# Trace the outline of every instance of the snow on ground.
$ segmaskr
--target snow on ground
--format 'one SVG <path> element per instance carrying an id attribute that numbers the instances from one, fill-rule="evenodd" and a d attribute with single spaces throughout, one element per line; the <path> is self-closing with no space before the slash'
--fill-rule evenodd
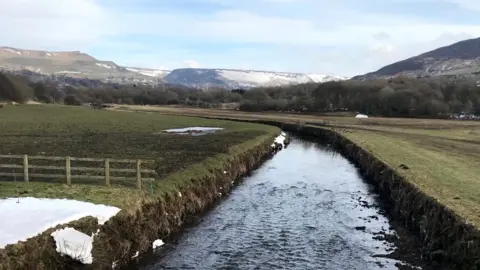
<path id="1" fill-rule="evenodd" d="M 219 130 L 223 130 L 223 128 L 213 127 L 187 127 L 185 128 L 167 129 L 165 130 L 166 132 L 181 133 L 196 131 L 206 131 Z"/>
<path id="2" fill-rule="evenodd" d="M 285 147 L 285 143 L 286 137 L 282 135 L 279 135 L 279 136 L 275 138 L 274 142 L 280 144 L 282 144 L 283 147 Z"/>
<path id="3" fill-rule="evenodd" d="M 16 198 L 0 199 L 0 215 L 1 219 L 0 226 L 0 248 L 4 248 L 7 244 L 14 244 L 20 241 L 24 241 L 39 234 L 48 229 L 58 225 L 67 223 L 88 216 L 92 216 L 97 218 L 100 224 L 104 223 L 113 216 L 117 214 L 121 209 L 115 207 L 65 199 L 43 199 L 28 197 L 26 198 Z"/>
<path id="4" fill-rule="evenodd" d="M 307 74 L 308 77 L 312 80 L 317 83 L 320 83 L 330 81 L 337 81 L 349 79 L 347 77 L 343 77 L 339 76 L 324 74 Z"/>
<path id="5" fill-rule="evenodd" d="M 74 259 L 79 261 L 84 264 L 91 264 L 93 261 L 92 253 L 93 245 L 93 241 L 94 235 L 89 236 L 81 232 L 67 226 L 66 228 L 54 231 L 51 235 L 53 237 L 56 244 L 56 251 L 63 255 L 67 255 Z"/>
<path id="6" fill-rule="evenodd" d="M 77 74 L 82 72 L 74 71 L 59 71 L 54 73 L 70 73 Z"/>
<path id="7" fill-rule="evenodd" d="M 215 132 L 221 130 L 223 130 L 223 128 L 213 127 L 188 127 L 184 128 L 168 129 L 162 131 L 169 133 L 173 133 L 183 135 L 187 135 L 189 134 L 197 136 Z"/>
<path id="8" fill-rule="evenodd" d="M 276 144 L 281 144 L 283 148 L 284 147 L 285 147 L 286 134 L 284 132 L 280 132 L 282 133 L 274 139 L 274 143 L 270 146 L 273 147 L 275 147 Z"/>
<path id="9" fill-rule="evenodd" d="M 170 70 L 154 69 L 149 69 L 135 68 L 127 67 L 126 69 L 130 71 L 139 73 L 146 76 L 157 77 L 163 77 L 167 75 L 171 72 Z"/>
<path id="10" fill-rule="evenodd" d="M 22 53 L 9 48 L 4 48 L 4 50 L 9 52 L 12 53 L 20 55 L 22 55 Z"/>
<path id="11" fill-rule="evenodd" d="M 99 63 L 95 63 L 95 65 L 109 69 L 115 68 L 116 67 L 112 66 L 105 64 Z"/>
<path id="12" fill-rule="evenodd" d="M 363 114 L 357 114 L 355 118 L 368 118 L 368 116 Z"/>
<path id="13" fill-rule="evenodd" d="M 299 83 L 304 83 L 311 82 L 311 79 L 307 76 L 303 74 L 288 73 L 274 72 L 254 71 L 240 70 L 218 70 L 219 75 L 226 79 L 242 83 L 247 83 L 255 85 L 277 85 Z"/>
<path id="14" fill-rule="evenodd" d="M 155 249 L 159 247 L 164 245 L 164 242 L 160 239 L 155 240 L 152 244 L 152 248 Z"/>

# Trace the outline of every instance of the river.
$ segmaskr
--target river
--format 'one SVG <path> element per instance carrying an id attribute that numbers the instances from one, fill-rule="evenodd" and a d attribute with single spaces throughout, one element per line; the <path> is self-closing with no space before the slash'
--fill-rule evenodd
<path id="1" fill-rule="evenodd" d="M 193 227 L 187 228 L 175 243 L 167 244 L 152 255 L 141 258 L 136 268 L 145 270 L 166 269 L 411 269 L 423 269 L 418 265 L 405 262 L 401 255 L 393 259 L 383 256 L 398 248 L 396 242 L 382 240 L 385 235 L 396 238 L 397 232 L 392 229 L 387 218 L 382 214 L 383 210 L 374 191 L 361 177 L 353 164 L 326 146 L 292 136 L 291 144 L 266 162 L 249 176 L 223 201 L 205 215 L 200 223 Z"/>

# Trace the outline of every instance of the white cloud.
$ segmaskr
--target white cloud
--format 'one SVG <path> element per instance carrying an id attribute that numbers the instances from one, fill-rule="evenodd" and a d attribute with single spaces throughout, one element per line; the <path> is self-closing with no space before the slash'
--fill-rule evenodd
<path id="1" fill-rule="evenodd" d="M 205 67 L 242 67 L 309 72 L 334 72 L 340 75 L 352 75 L 371 71 L 389 63 L 467 38 L 480 36 L 480 28 L 476 23 L 462 24 L 449 21 L 431 20 L 421 17 L 392 11 L 388 14 L 371 11 L 367 13 L 351 6 L 352 0 L 327 1 L 301 0 L 194 0 L 214 4 L 222 4 L 230 8 L 198 13 L 178 9 L 175 14 L 170 10 L 152 9 L 142 12 L 132 8 L 121 9 L 115 8 L 116 3 L 120 6 L 133 3 L 125 0 L 101 0 L 103 4 L 109 1 L 114 6 L 107 8 L 94 0 L 0 0 L 0 24 L 5 26 L 0 37 L 0 44 L 26 48 L 76 50 L 88 51 L 94 48 L 102 54 L 95 57 L 135 66 L 199 67 L 198 61 Z M 480 8 L 476 1 L 462 0 L 417 0 L 437 3 L 448 2 L 463 8 Z M 228 45 L 213 52 L 202 47 L 206 43 L 222 43 Z M 135 2 L 162 5 L 159 1 L 144 0 Z M 229 48 L 229 44 L 249 44 L 243 48 Z M 126 36 L 132 35 L 149 37 L 138 40 Z M 177 41 L 176 45 L 168 46 L 166 41 Z M 413 0 L 390 0 L 398 2 L 411 2 L 415 4 Z M 178 39 L 182 42 L 178 49 Z M 181 59 L 196 59 L 187 61 Z"/>
<path id="2" fill-rule="evenodd" d="M 107 26 L 113 22 L 106 11 L 93 0 L 17 0 L 13 1 L 7 0 L 0 0 L 0 23 L 3 27 L 0 37 L 0 42 L 5 45 L 12 45 L 27 48 L 69 48 L 73 49 L 97 42 L 102 38 L 110 34 L 114 34 L 113 29 Z"/>
<path id="3" fill-rule="evenodd" d="M 445 0 L 443 1 L 449 2 L 455 4 L 460 7 L 469 10 L 475 10 L 479 11 L 480 9 L 480 2 L 477 0 Z"/>
<path id="4" fill-rule="evenodd" d="M 183 62 L 186 67 L 191 68 L 199 68 L 200 66 L 201 65 L 197 62 L 192 60 L 187 60 Z"/>

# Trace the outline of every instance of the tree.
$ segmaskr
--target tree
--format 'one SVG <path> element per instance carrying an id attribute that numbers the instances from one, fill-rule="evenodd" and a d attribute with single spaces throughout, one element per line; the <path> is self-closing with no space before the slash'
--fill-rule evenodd
<path id="1" fill-rule="evenodd" d="M 29 86 L 24 78 L 17 76 L 9 74 L 4 73 L 0 73 L 0 99 L 18 102 L 19 103 L 25 103 L 32 98 L 33 94 L 33 89 Z"/>
<path id="2" fill-rule="evenodd" d="M 82 104 L 80 102 L 75 95 L 67 95 L 64 100 L 65 105 L 75 105 L 77 106 Z"/>

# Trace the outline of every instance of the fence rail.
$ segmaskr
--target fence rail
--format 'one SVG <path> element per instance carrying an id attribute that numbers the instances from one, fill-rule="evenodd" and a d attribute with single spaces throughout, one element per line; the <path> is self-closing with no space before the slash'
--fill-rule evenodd
<path id="1" fill-rule="evenodd" d="M 143 181 L 155 181 L 155 177 L 142 177 L 142 173 L 152 175 L 156 174 L 155 170 L 147 169 L 142 169 L 142 164 L 154 164 L 155 160 L 126 159 L 92 158 L 49 156 L 8 155 L 0 155 L 0 159 L 18 159 L 23 160 L 23 165 L 0 162 L 0 168 L 9 169 L 23 169 L 23 173 L 7 172 L 0 172 L 0 176 L 10 176 L 15 177 L 19 175 L 23 175 L 23 181 L 29 182 L 31 178 L 42 178 L 65 179 L 67 185 L 71 185 L 73 179 L 105 180 L 105 185 L 110 186 L 112 180 L 117 180 L 136 181 L 137 188 L 141 190 Z M 64 166 L 29 165 L 29 160 L 65 161 Z M 99 165 L 90 167 L 71 166 L 72 161 L 85 162 L 102 162 L 103 166 Z M 111 163 L 136 164 L 136 169 L 114 168 L 110 168 Z M 57 173 L 30 173 L 29 169 L 37 169 L 49 171 L 63 171 L 63 174 Z M 111 173 L 136 173 L 135 177 L 123 176 L 111 176 Z M 72 172 L 103 172 L 103 175 L 72 174 Z"/>

